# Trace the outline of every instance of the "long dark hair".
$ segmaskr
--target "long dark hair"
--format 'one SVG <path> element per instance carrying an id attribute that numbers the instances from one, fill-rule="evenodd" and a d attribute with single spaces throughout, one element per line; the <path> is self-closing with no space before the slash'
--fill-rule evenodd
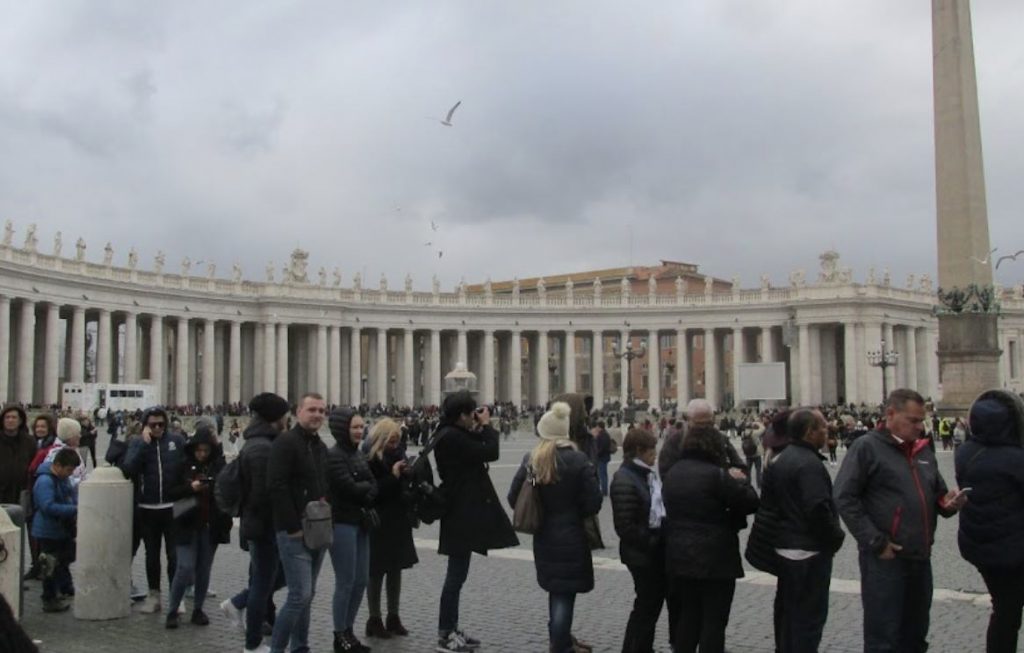
<path id="1" fill-rule="evenodd" d="M 688 454 L 708 460 L 724 467 L 727 459 L 718 434 L 712 425 L 691 427 L 682 440 L 681 451 L 685 457 Z"/>

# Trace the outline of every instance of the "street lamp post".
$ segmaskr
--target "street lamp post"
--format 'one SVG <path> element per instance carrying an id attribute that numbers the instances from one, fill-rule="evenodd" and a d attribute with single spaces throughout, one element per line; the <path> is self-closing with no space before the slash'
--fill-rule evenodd
<path id="1" fill-rule="evenodd" d="M 890 367 L 894 367 L 898 365 L 899 353 L 887 348 L 887 344 L 884 338 L 880 342 L 880 349 L 867 352 L 868 361 L 870 365 L 881 369 L 882 375 L 882 403 L 884 404 L 888 397 L 888 392 L 886 370 Z"/>
<path id="2" fill-rule="evenodd" d="M 550 354 L 547 362 L 547 366 L 549 373 L 549 382 L 551 386 L 552 395 L 558 391 L 558 382 L 555 374 L 558 368 L 558 357 L 554 354 Z"/>
<path id="3" fill-rule="evenodd" d="M 639 349 L 634 350 L 632 340 L 628 339 L 623 347 L 617 343 L 613 348 L 613 355 L 626 361 L 627 369 L 627 407 L 631 407 L 633 402 L 632 381 L 632 373 L 631 366 L 633 360 L 643 358 L 647 352 L 647 345 L 645 340 L 642 340 Z"/>

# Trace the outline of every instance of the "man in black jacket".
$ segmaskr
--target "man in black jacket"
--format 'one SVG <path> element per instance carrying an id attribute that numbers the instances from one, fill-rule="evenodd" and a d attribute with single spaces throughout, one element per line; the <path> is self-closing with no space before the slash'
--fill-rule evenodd
<path id="1" fill-rule="evenodd" d="M 271 607 L 272 592 L 282 585 L 277 577 L 279 562 L 267 475 L 273 440 L 286 428 L 289 409 L 286 399 L 268 392 L 255 396 L 249 403 L 250 412 L 253 416 L 243 435 L 245 443 L 238 460 L 242 491 L 240 540 L 246 543 L 250 555 L 249 586 L 234 597 L 223 602 L 220 607 L 234 624 L 241 625 L 242 611 L 245 611 L 245 651 L 258 651 L 263 639 L 263 624 Z"/>
<path id="2" fill-rule="evenodd" d="M 891 393 L 886 404 L 885 427 L 857 439 L 849 449 L 836 478 L 835 497 L 842 519 L 858 543 L 864 613 L 865 653 L 888 651 L 922 653 L 928 649 L 927 637 L 933 585 L 930 557 L 938 513 L 950 518 L 966 501 L 966 493 L 949 490 L 939 470 L 934 452 L 922 436 L 926 413 L 924 398 L 912 389 L 898 389 Z"/>
<path id="3" fill-rule="evenodd" d="M 286 602 L 279 611 L 273 629 L 271 653 L 283 653 L 290 646 L 291 651 L 307 650 L 311 603 L 325 550 L 309 550 L 303 539 L 302 517 L 307 503 L 326 497 L 328 489 L 325 460 L 328 453 L 318 434 L 326 416 L 326 403 L 321 395 L 309 392 L 300 399 L 296 412 L 296 426 L 275 438 L 271 446 L 267 477 L 276 542 L 288 589 Z"/>
<path id="4" fill-rule="evenodd" d="M 832 482 L 823 464 L 824 459 L 818 452 L 825 442 L 827 434 L 827 422 L 818 410 L 798 409 L 789 417 L 787 432 L 791 442 L 774 460 L 764 477 L 761 501 L 765 509 L 773 509 L 779 518 L 778 537 L 775 542 L 779 568 L 775 613 L 775 636 L 777 649 L 789 653 L 817 653 L 827 616 L 833 555 L 841 546 L 845 536 L 839 524 L 838 512 L 832 497 Z"/>

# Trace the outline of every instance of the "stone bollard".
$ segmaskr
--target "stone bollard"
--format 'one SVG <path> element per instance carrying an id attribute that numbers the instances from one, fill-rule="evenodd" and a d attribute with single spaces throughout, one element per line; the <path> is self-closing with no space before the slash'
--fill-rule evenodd
<path id="1" fill-rule="evenodd" d="M 128 617 L 131 613 L 130 593 L 132 554 L 133 486 L 116 467 L 102 467 L 95 470 L 79 486 L 79 500 L 77 526 L 77 561 L 73 569 L 76 594 L 74 601 L 74 617 L 85 620 L 104 620 Z"/>
<path id="2" fill-rule="evenodd" d="M 5 508 L 0 505 L 0 542 L 2 546 L 0 553 L 0 592 L 6 599 L 14 614 L 20 618 L 22 593 L 21 577 L 22 573 L 21 565 L 22 553 L 22 528 L 13 522 Z"/>

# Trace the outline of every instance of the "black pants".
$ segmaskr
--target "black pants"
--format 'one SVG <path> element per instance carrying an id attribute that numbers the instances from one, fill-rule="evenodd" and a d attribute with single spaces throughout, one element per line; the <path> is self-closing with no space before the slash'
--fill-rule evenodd
<path id="1" fill-rule="evenodd" d="M 162 541 L 166 552 L 167 562 L 167 571 L 169 583 L 173 579 L 176 569 L 176 544 L 174 536 L 173 508 L 159 509 L 152 509 L 140 508 L 137 513 L 140 521 L 140 534 L 145 547 L 145 564 L 148 587 L 151 591 L 160 590 L 160 550 Z"/>
<path id="2" fill-rule="evenodd" d="M 663 568 L 659 564 L 648 568 L 628 567 L 633 579 L 636 596 L 627 624 L 622 650 L 623 653 L 652 653 L 656 628 L 667 593 L 667 583 Z"/>
<path id="3" fill-rule="evenodd" d="M 725 633 L 731 609 L 731 605 L 735 590 L 735 579 L 700 579 L 677 577 L 672 579 L 670 591 L 678 605 L 679 613 L 673 626 L 675 653 L 695 653 L 699 647 L 700 653 L 724 653 Z"/>
<path id="4" fill-rule="evenodd" d="M 987 632 L 987 653 L 1014 653 L 1017 649 L 1018 636 L 1022 621 L 1022 609 L 1024 609 L 1024 567 L 1008 568 L 985 568 L 980 570 L 992 599 L 992 611 Z"/>
<path id="5" fill-rule="evenodd" d="M 875 555 L 862 551 L 859 555 L 862 589 L 862 603 L 864 614 L 864 653 L 879 653 L 895 651 L 902 653 L 923 653 L 928 650 L 927 636 L 929 628 L 933 586 L 930 560 L 918 560 L 904 559 L 882 560 Z"/>
<path id="6" fill-rule="evenodd" d="M 832 557 L 822 552 L 810 558 L 799 561 L 780 559 L 780 571 L 778 578 L 775 606 L 775 639 L 777 649 L 786 653 L 817 653 L 828 614 L 828 608 Z"/>

